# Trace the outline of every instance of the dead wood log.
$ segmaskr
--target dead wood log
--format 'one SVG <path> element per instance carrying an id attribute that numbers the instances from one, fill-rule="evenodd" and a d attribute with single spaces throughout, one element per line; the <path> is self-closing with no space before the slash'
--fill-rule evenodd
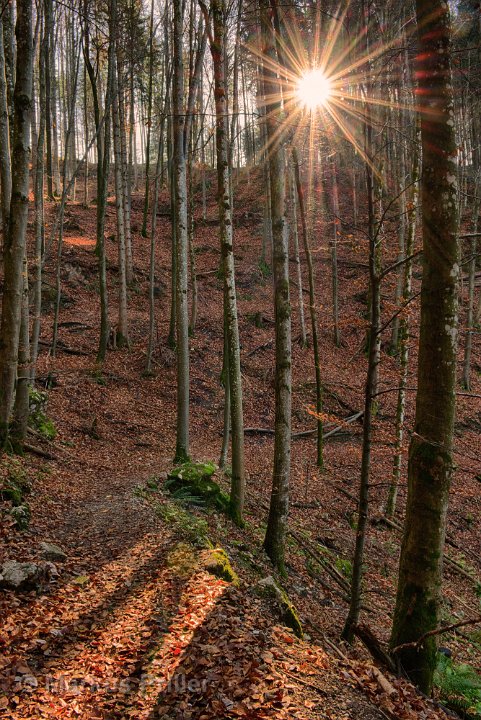
<path id="1" fill-rule="evenodd" d="M 66 354 L 77 356 L 89 356 L 90 353 L 83 351 L 74 349 L 67 346 L 59 340 L 57 342 L 57 348 Z M 39 345 L 46 347 L 50 347 L 52 343 L 40 340 L 39 341 Z"/>
<path id="2" fill-rule="evenodd" d="M 53 455 L 53 454 L 35 446 L 26 443 L 23 444 L 23 449 L 31 453 L 43 458 L 50 460 L 58 460 L 57 456 Z"/>
<path id="3" fill-rule="evenodd" d="M 273 344 L 273 340 L 269 340 L 269 341 L 258 346 L 251 351 L 247 354 L 247 357 L 251 357 L 255 354 L 260 351 L 268 348 L 272 346 Z"/>
<path id="4" fill-rule="evenodd" d="M 398 695 L 397 691 L 394 687 L 389 681 L 381 672 L 376 666 L 372 666 L 372 672 L 382 691 L 391 697 Z"/>
<path id="5" fill-rule="evenodd" d="M 299 536 L 297 532 L 290 530 L 289 534 L 306 553 L 326 570 L 326 571 L 337 584 L 350 596 L 350 592 L 351 590 L 349 584 L 337 569 L 328 560 L 317 553 Z"/>
<path id="6" fill-rule="evenodd" d="M 325 440 L 344 429 L 346 425 L 351 424 L 363 416 L 364 412 L 360 411 L 349 417 L 344 420 L 343 423 L 323 434 L 323 439 Z M 275 431 L 270 428 L 254 427 L 244 428 L 244 434 L 254 435 L 255 434 L 274 435 Z M 310 436 L 316 433 L 318 429 L 309 429 L 311 430 L 301 431 L 296 433 L 292 433 L 291 438 L 294 439 L 299 439 Z M 331 423 L 326 426 L 328 427 L 334 423 Z"/>
<path id="7" fill-rule="evenodd" d="M 375 661 L 380 663 L 384 667 L 388 668 L 392 672 L 396 672 L 396 666 L 389 654 L 383 649 L 380 642 L 367 624 L 361 623 L 354 627 L 353 631 L 355 636 L 358 637 L 369 652 Z"/>

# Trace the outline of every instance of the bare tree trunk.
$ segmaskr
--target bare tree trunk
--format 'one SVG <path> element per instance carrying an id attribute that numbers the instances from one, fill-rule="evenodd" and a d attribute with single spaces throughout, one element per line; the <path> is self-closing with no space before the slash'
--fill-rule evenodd
<path id="1" fill-rule="evenodd" d="M 147 223 L 149 206 L 150 186 L 150 179 L 149 175 L 150 169 L 150 146 L 152 115 L 153 89 L 153 69 L 154 53 L 153 49 L 154 35 L 154 0 L 151 0 L 150 28 L 149 35 L 149 64 L 148 87 L 148 96 L 147 100 L 148 106 L 146 150 L 145 161 L 145 190 L 142 228 L 141 233 L 143 237 L 147 237 Z"/>
<path id="2" fill-rule="evenodd" d="M 80 43 L 78 43 L 77 59 L 76 64 L 73 70 L 74 75 L 72 92 L 67 113 L 67 121 L 65 131 L 65 138 L 64 142 L 65 152 L 64 160 L 62 170 L 62 190 L 58 224 L 59 232 L 57 247 L 56 290 L 55 308 L 52 335 L 52 340 L 51 353 L 55 358 L 58 335 L 58 325 L 60 309 L 61 295 L 61 262 L 63 246 L 63 237 L 64 215 L 65 206 L 69 189 L 67 181 L 67 174 L 70 164 L 69 152 L 71 148 L 70 139 L 74 123 L 74 117 L 80 58 L 81 50 Z"/>
<path id="3" fill-rule="evenodd" d="M 332 283 L 333 322 L 333 336 L 336 347 L 339 347 L 341 342 L 339 327 L 339 310 L 338 281 L 337 249 L 338 231 L 340 221 L 339 216 L 339 203 L 337 177 L 337 171 L 335 155 L 333 154 L 331 158 L 332 199 L 333 221 L 333 236 L 331 244 L 331 261 Z"/>
<path id="4" fill-rule="evenodd" d="M 0 175 L 1 195 L 0 199 L 2 238 L 4 243 L 8 228 L 8 219 L 10 208 L 12 179 L 11 174 L 10 141 L 10 129 L 5 58 L 3 42 L 3 27 L 2 18 L 0 14 Z"/>
<path id="5" fill-rule="evenodd" d="M 162 133 L 160 133 L 159 138 L 157 159 L 155 172 L 154 189 L 152 202 L 151 217 L 150 251 L 149 264 L 149 335 L 147 352 L 146 373 L 151 375 L 152 371 L 152 359 L 154 350 L 155 338 L 155 247 L 156 235 L 157 213 L 161 158 L 162 138 Z"/>
<path id="6" fill-rule="evenodd" d="M 296 268 L 296 273 L 298 288 L 299 317 L 301 329 L 301 344 L 303 348 L 307 347 L 307 342 L 304 313 L 302 273 L 300 260 L 299 247 L 299 240 L 298 225 L 296 191 L 295 170 L 289 163 L 289 183 L 291 199 L 292 226 L 292 230 L 294 249 L 294 253 Z"/>
<path id="7" fill-rule="evenodd" d="M 185 115 L 184 110 L 184 70 L 182 37 L 183 33 L 183 9 L 180 3 L 175 3 L 173 10 L 174 22 L 173 49 L 173 172 L 175 205 L 176 285 L 176 337 L 177 367 L 177 426 L 175 462 L 185 462 L 189 457 L 189 347 L 188 288 L 188 246 L 186 162 L 184 138 Z"/>
<path id="8" fill-rule="evenodd" d="M 45 71 L 48 40 L 46 27 L 44 23 L 39 55 L 39 122 L 37 152 L 37 166 L 35 176 L 34 198 L 35 208 L 35 275 L 33 309 L 33 321 L 31 347 L 31 375 L 32 383 L 35 379 L 41 324 L 42 276 L 43 253 L 44 243 L 44 157 L 46 122 L 46 98 Z"/>
<path id="9" fill-rule="evenodd" d="M 125 200 L 122 172 L 123 162 L 121 146 L 121 131 L 119 105 L 119 88 L 117 64 L 114 51 L 113 87 L 112 110 L 112 116 L 115 165 L 114 169 L 116 204 L 117 231 L 119 274 L 119 296 L 118 323 L 116 335 L 116 343 L 118 347 L 128 346 L 129 342 L 128 335 L 127 294 L 126 261 L 125 218 L 124 204 Z"/>
<path id="10" fill-rule="evenodd" d="M 85 0 L 84 11 L 84 57 L 91 86 L 92 92 L 97 143 L 97 229 L 96 253 L 98 258 L 99 285 L 100 291 L 100 333 L 97 360 L 100 364 L 104 362 L 107 350 L 110 328 L 108 313 L 108 300 L 105 243 L 104 233 L 110 158 L 110 127 L 114 57 L 114 45 L 113 41 L 116 24 L 117 5 L 115 0 L 110 0 L 109 11 L 109 37 L 107 86 L 105 98 L 105 106 L 104 115 L 101 120 L 99 91 L 96 74 L 90 59 L 90 42 L 88 26 L 89 20 L 87 11 L 88 6 Z"/>
<path id="11" fill-rule="evenodd" d="M 275 427 L 273 479 L 267 528 L 264 543 L 264 548 L 278 571 L 285 574 L 285 544 L 288 520 L 291 440 L 291 313 L 289 287 L 289 272 L 288 241 L 285 204 L 285 162 L 283 141 L 278 134 L 278 122 L 280 89 L 279 82 L 269 63 L 276 61 L 275 36 L 271 20 L 268 0 L 260 0 L 263 49 L 263 57 L 267 58 L 263 69 L 264 95 L 267 101 L 265 121 L 269 148 L 269 166 L 273 247 L 273 264 L 274 286 L 276 355 L 275 368 Z"/>
<path id="12" fill-rule="evenodd" d="M 29 321 L 29 295 L 27 257 L 25 253 L 23 264 L 23 291 L 21 313 L 21 318 L 18 355 L 17 376 L 14 408 L 11 435 L 12 445 L 17 452 L 22 452 L 24 442 L 26 437 L 29 415 L 30 360 Z"/>
<path id="13" fill-rule="evenodd" d="M 211 9 L 213 20 L 213 37 L 210 33 L 210 41 L 214 70 L 216 121 L 216 135 L 218 198 L 221 252 L 224 287 L 224 317 L 228 356 L 227 368 L 228 372 L 228 390 L 230 398 L 230 421 L 232 433 L 232 471 L 230 501 L 230 508 L 234 521 L 241 526 L 243 522 L 243 511 L 245 495 L 244 438 L 241 365 L 240 367 L 240 350 L 233 247 L 233 221 L 231 183 L 231 174 L 225 56 L 226 46 L 226 9 L 224 0 L 211 0 Z M 207 9 L 202 2 L 207 30 L 209 19 Z"/>
<path id="14" fill-rule="evenodd" d="M 399 482 L 401 478 L 402 460 L 402 449 L 404 433 L 404 425 L 409 353 L 409 315 L 400 317 L 399 329 L 400 377 L 396 413 L 395 446 L 392 478 L 389 489 L 385 512 L 388 517 L 392 517 L 395 512 Z M 419 153 L 418 146 L 420 138 L 417 131 L 414 140 L 414 152 L 412 172 L 412 188 L 407 219 L 408 223 L 405 252 L 405 257 L 410 258 L 414 250 L 418 204 L 419 172 Z M 400 302 L 407 303 L 411 293 L 412 267 L 412 260 L 407 259 L 404 264 L 404 279 Z"/>
<path id="15" fill-rule="evenodd" d="M 318 331 L 318 322 L 316 306 L 313 263 L 308 234 L 306 211 L 304 199 L 304 194 L 301 181 L 297 148 L 292 145 L 292 153 L 301 221 L 303 243 L 308 269 L 309 299 L 309 307 L 311 323 L 312 343 L 314 364 L 316 383 L 316 412 L 317 434 L 317 448 L 316 457 L 318 467 L 323 468 L 323 425 L 322 421 L 323 399 L 323 390 L 321 376 Z"/>
<path id="16" fill-rule="evenodd" d="M 477 235 L 479 218 L 481 186 L 481 164 L 480 162 L 481 154 L 478 147 L 474 156 L 477 172 L 474 193 L 475 197 L 473 202 L 471 228 L 472 236 L 470 244 L 469 278 L 466 338 L 465 340 L 463 370 L 463 375 L 462 379 L 464 388 L 469 391 L 471 388 L 471 366 L 472 342 L 475 323 L 474 318 L 475 285 L 477 250 Z M 475 123 L 479 128 L 479 122 Z"/>
<path id="17" fill-rule="evenodd" d="M 378 246 L 380 242 L 382 227 L 375 219 L 375 206 L 376 202 L 375 185 L 371 163 L 373 157 L 372 128 L 367 115 L 365 128 L 366 162 L 365 166 L 368 201 L 369 253 L 369 273 L 370 319 L 368 339 L 368 368 L 365 388 L 363 426 L 363 437 L 356 539 L 353 563 L 350 606 L 341 637 L 352 643 L 355 627 L 358 623 L 362 600 L 362 582 L 364 571 L 364 553 L 369 505 L 369 482 L 371 466 L 372 424 L 375 411 L 378 376 L 378 368 L 380 360 L 380 339 L 381 281 L 378 261 L 379 253 Z"/>

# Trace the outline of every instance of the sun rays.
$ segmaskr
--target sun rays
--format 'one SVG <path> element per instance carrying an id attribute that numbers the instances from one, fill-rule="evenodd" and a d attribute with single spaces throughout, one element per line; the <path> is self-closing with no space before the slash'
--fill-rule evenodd
<path id="1" fill-rule="evenodd" d="M 299 80 L 297 86 L 297 94 L 299 102 L 306 108 L 313 111 L 320 107 L 324 106 L 329 100 L 331 93 L 331 87 L 329 78 L 325 75 L 321 69 L 315 68 L 302 76 Z"/>
<path id="2" fill-rule="evenodd" d="M 386 107 L 401 111 L 414 110 L 412 98 L 401 99 L 399 91 L 395 96 L 388 86 L 388 82 L 399 89 L 402 85 L 403 47 L 407 37 L 386 38 L 373 27 L 369 34 L 379 40 L 368 43 L 366 29 L 356 34 L 351 31 L 352 21 L 346 21 L 349 5 L 344 8 L 329 18 L 315 18 L 314 29 L 309 26 L 308 19 L 294 8 L 288 8 L 283 12 L 282 23 L 278 22 L 276 35 L 277 59 L 267 55 L 257 47 L 248 46 L 265 73 L 270 76 L 268 84 L 272 87 L 272 79 L 279 92 L 263 93 L 262 70 L 259 79 L 261 112 L 275 115 L 277 131 L 269 146 L 265 148 L 266 154 L 280 141 L 302 145 L 308 142 L 310 163 L 318 147 L 321 135 L 328 138 L 331 146 L 347 140 L 378 176 L 379 172 L 365 150 L 364 135 L 366 124 L 381 127 Z M 305 41 L 309 34 L 314 36 L 311 43 Z"/>

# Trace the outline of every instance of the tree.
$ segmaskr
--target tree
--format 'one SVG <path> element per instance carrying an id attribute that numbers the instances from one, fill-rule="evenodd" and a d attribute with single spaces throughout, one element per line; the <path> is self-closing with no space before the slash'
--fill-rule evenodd
<path id="1" fill-rule="evenodd" d="M 458 276 L 459 272 L 458 243 L 456 144 L 450 54 L 450 14 L 448 4 L 442 0 L 416 0 L 418 43 L 417 70 L 421 119 L 422 163 L 421 185 L 423 252 L 423 270 L 415 426 L 409 451 L 407 507 L 400 561 L 398 586 L 391 640 L 392 647 L 413 641 L 438 626 L 441 598 L 442 564 L 449 490 L 453 467 L 452 451 L 455 402 Z M 400 664 L 412 680 L 426 693 L 430 692 L 436 660 L 436 636 L 425 639 L 421 646 L 404 648 L 397 653 Z"/>
<path id="2" fill-rule="evenodd" d="M 209 30 L 209 37 L 214 69 L 216 120 L 217 175 L 218 185 L 218 202 L 222 267 L 224 286 L 224 318 L 226 339 L 228 383 L 226 383 L 226 391 L 229 395 L 230 421 L 232 432 L 232 473 L 230 502 L 233 517 L 238 524 L 242 524 L 245 488 L 243 411 L 239 332 L 238 323 L 233 244 L 233 215 L 232 208 L 231 175 L 232 169 L 230 159 L 226 75 L 226 9 L 224 0 L 212 0 L 213 33 Z M 209 28 L 209 18 L 206 6 L 201 2 L 207 27 Z"/>
<path id="3" fill-rule="evenodd" d="M 24 290 L 23 266 L 26 247 L 26 237 L 28 213 L 31 106 L 33 65 L 32 16 L 32 0 L 17 0 L 16 39 L 16 76 L 13 97 L 14 110 L 11 170 L 12 184 L 10 207 L 6 225 L 4 248 L 4 282 L 0 337 L 0 444 L 4 445 L 8 438 L 8 428 L 14 396 L 17 368 L 21 318 L 22 297 Z"/>
<path id="4" fill-rule="evenodd" d="M 281 110 L 280 87 L 273 65 L 277 61 L 274 29 L 269 12 L 269 0 L 260 0 L 264 66 L 263 71 L 263 85 L 266 108 L 265 120 L 268 145 L 270 192 L 270 204 L 272 224 L 275 323 L 275 429 L 273 479 L 267 528 L 263 546 L 271 560 L 281 573 L 285 573 L 285 544 L 288 517 L 291 437 L 291 314 L 289 284 L 288 240 L 285 201 L 286 186 L 285 181 L 285 158 L 283 141 L 278 132 L 278 121 Z"/>
<path id="5" fill-rule="evenodd" d="M 175 461 L 183 462 L 189 458 L 189 329 L 188 306 L 188 246 L 186 160 L 184 137 L 184 101 L 183 22 L 183 8 L 181 3 L 175 3 L 173 10 L 174 21 L 173 36 L 173 71 L 172 94 L 173 126 L 173 185 L 172 190 L 174 194 L 176 281 L 175 285 L 176 299 L 176 342 L 177 364 L 177 429 Z"/>

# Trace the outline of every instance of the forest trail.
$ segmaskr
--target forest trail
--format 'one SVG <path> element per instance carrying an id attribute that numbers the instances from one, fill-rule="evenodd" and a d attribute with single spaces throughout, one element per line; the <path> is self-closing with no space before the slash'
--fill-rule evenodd
<path id="1" fill-rule="evenodd" d="M 3 718 L 83 718 L 91 720 L 114 718 L 209 718 L 224 717 L 331 718 L 354 717 L 376 720 L 383 717 L 353 686 L 348 689 L 349 675 L 319 647 L 299 640 L 286 628 L 279 627 L 264 602 L 205 571 L 209 551 L 199 550 L 159 518 L 148 501 L 139 496 L 137 481 L 117 478 L 107 483 L 96 483 L 88 500 L 78 499 L 64 508 L 63 522 L 55 522 L 55 539 L 68 549 L 68 558 L 57 584 L 47 593 L 16 600 L 4 620 L 1 637 L 4 653 L 0 662 L 2 689 L 9 690 L 11 705 L 0 709 Z"/>

